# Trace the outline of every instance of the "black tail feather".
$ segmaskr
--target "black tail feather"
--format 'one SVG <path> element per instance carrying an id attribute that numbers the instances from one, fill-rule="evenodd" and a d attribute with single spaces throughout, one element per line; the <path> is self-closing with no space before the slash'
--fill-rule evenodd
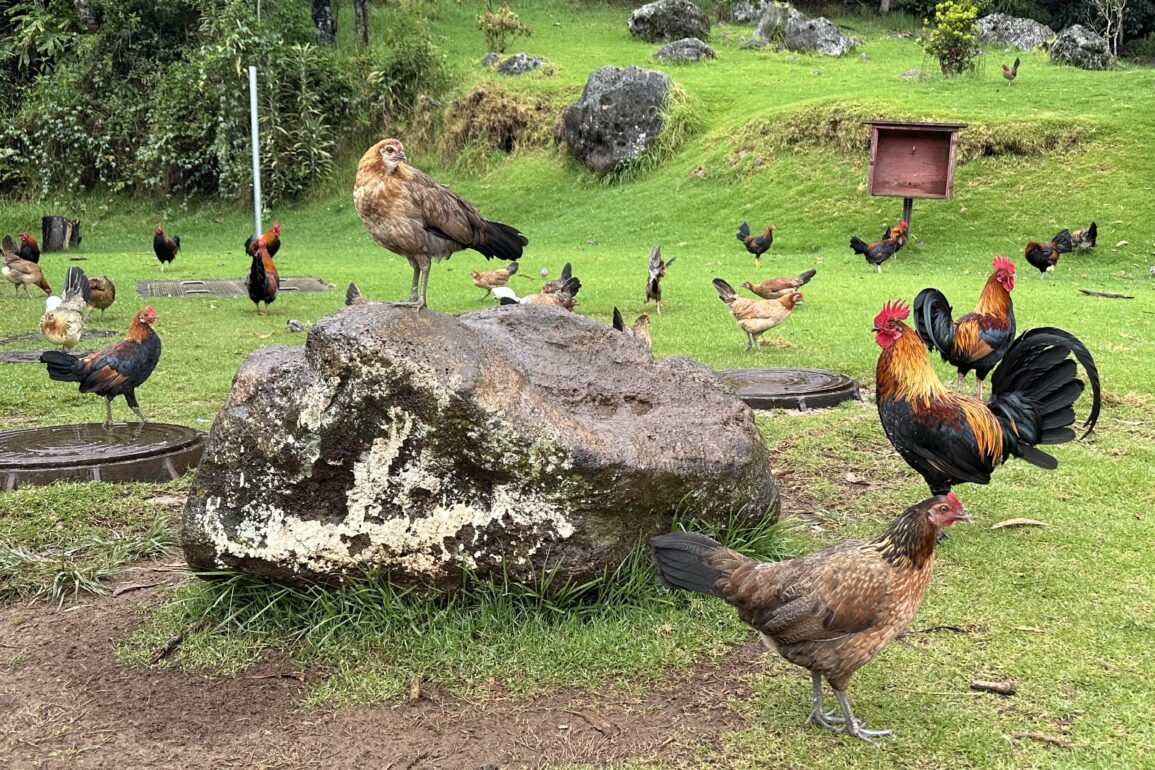
<path id="1" fill-rule="evenodd" d="M 851 249 L 856 253 L 866 255 L 870 246 L 858 236 L 852 236 L 849 243 Z"/>
<path id="2" fill-rule="evenodd" d="M 625 330 L 624 320 L 618 308 L 614 306 L 612 317 L 612 328 L 623 333 Z"/>
<path id="3" fill-rule="evenodd" d="M 46 350 L 41 353 L 40 362 L 46 364 L 48 375 L 52 380 L 66 382 L 80 382 L 83 378 L 78 369 L 79 358 L 70 354 L 59 351 Z"/>
<path id="4" fill-rule="evenodd" d="M 918 335 L 929 350 L 939 349 L 944 361 L 948 359 L 953 342 L 954 328 L 952 312 L 953 310 L 946 297 L 938 289 L 928 288 L 921 291 L 916 297 L 912 306 L 915 328 Z"/>
<path id="5" fill-rule="evenodd" d="M 816 275 L 816 269 L 811 269 L 806 271 L 799 276 L 800 286 L 809 283 L 812 278 Z"/>
<path id="6" fill-rule="evenodd" d="M 1052 241 L 1056 247 L 1056 251 L 1061 254 L 1071 252 L 1073 248 L 1073 242 L 1069 230 L 1065 229 L 1055 235 Z"/>
<path id="7" fill-rule="evenodd" d="M 671 533 L 655 537 L 650 541 L 652 558 L 657 566 L 660 581 L 664 586 L 717 596 L 722 596 L 716 582 L 723 577 L 719 571 L 702 563 L 702 557 L 708 556 L 724 546 L 707 536 L 695 533 Z"/>
<path id="8" fill-rule="evenodd" d="M 746 222 L 742 222 L 739 226 L 739 228 L 736 236 L 738 240 L 745 242 L 749 238 L 750 234 L 750 230 L 748 225 Z"/>
<path id="9" fill-rule="evenodd" d="M 345 305 L 349 306 L 363 302 L 364 298 L 359 288 L 355 283 L 351 282 L 348 287 L 346 292 Z"/>
<path id="10" fill-rule="evenodd" d="M 476 238 L 471 247 L 481 253 L 488 259 L 495 257 L 509 261 L 517 260 L 522 257 L 524 247 L 528 244 L 528 239 L 520 231 L 513 227 L 499 222 L 487 221 L 484 235 L 480 238 Z"/>
<path id="11" fill-rule="evenodd" d="M 715 278 L 712 282 L 718 293 L 720 299 L 724 302 L 728 304 L 736 298 L 736 293 L 732 286 L 720 278 Z"/>
<path id="12" fill-rule="evenodd" d="M 568 262 L 564 264 L 561 272 L 560 277 L 561 282 L 563 283 L 569 280 L 572 276 L 572 264 Z"/>
<path id="13" fill-rule="evenodd" d="M 1086 233 L 1085 238 L 1089 247 L 1095 247 L 1097 238 L 1097 226 L 1096 222 L 1092 221 Z"/>

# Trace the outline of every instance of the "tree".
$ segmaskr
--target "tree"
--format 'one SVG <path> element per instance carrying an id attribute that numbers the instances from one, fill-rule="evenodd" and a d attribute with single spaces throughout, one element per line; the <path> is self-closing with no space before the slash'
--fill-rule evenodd
<path id="1" fill-rule="evenodd" d="M 321 44 L 330 45 L 335 44 L 337 28 L 336 19 L 333 10 L 331 0 L 311 0 L 312 12 L 312 18 L 317 31 L 318 40 Z"/>
<path id="2" fill-rule="evenodd" d="M 368 0 L 353 0 L 356 24 L 360 37 L 362 45 L 369 46 L 369 29 Z"/>
<path id="3" fill-rule="evenodd" d="M 1123 41 L 1124 29 L 1124 19 L 1127 0 L 1090 0 L 1093 6 L 1104 20 L 1105 24 L 1104 36 L 1108 43 L 1113 57 L 1117 58 Z"/>
<path id="4" fill-rule="evenodd" d="M 885 15 L 889 13 L 890 7 L 890 0 L 880 0 L 879 13 Z"/>

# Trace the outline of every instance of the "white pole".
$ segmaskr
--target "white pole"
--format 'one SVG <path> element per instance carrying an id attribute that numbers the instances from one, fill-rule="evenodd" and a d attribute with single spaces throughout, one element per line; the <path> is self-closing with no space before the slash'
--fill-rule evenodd
<path id="1" fill-rule="evenodd" d="M 255 66 L 248 66 L 250 101 L 250 113 L 252 152 L 253 180 L 253 200 L 255 220 L 255 229 L 254 236 L 259 238 L 263 232 L 262 221 L 260 164 L 259 159 L 259 135 L 257 101 L 257 71 Z"/>

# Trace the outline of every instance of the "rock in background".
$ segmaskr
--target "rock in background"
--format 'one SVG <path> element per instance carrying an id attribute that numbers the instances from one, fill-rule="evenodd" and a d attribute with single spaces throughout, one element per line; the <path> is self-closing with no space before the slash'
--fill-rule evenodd
<path id="1" fill-rule="evenodd" d="M 1020 18 L 1000 13 L 995 13 L 976 20 L 976 42 L 981 45 L 992 44 L 1016 48 L 1023 51 L 1030 51 L 1048 44 L 1056 35 L 1050 27 L 1032 19 Z"/>
<path id="2" fill-rule="evenodd" d="M 781 42 L 784 36 L 786 24 L 789 20 L 796 18 L 801 19 L 806 18 L 789 3 L 779 2 L 772 2 L 765 5 L 764 9 L 754 36 L 754 40 L 766 42 L 776 41 Z"/>
<path id="3" fill-rule="evenodd" d="M 1106 70 L 1114 64 L 1106 39 L 1087 27 L 1076 24 L 1061 31 L 1052 46 L 1050 55 L 1053 62 L 1070 64 L 1088 70 Z"/>
<path id="4" fill-rule="evenodd" d="M 668 62 L 696 62 L 716 58 L 715 51 L 702 41 L 696 38 L 687 38 L 669 44 L 658 50 L 654 55 L 655 59 Z"/>
<path id="5" fill-rule="evenodd" d="M 708 38 L 710 31 L 710 23 L 708 17 L 699 7 L 689 0 L 658 0 L 633 10 L 628 22 L 628 27 L 631 34 L 647 42 L 655 42 L 665 40 L 672 41 L 692 37 L 704 40 Z"/>
<path id="6" fill-rule="evenodd" d="M 763 15 L 765 8 L 771 4 L 771 0 L 739 0 L 734 5 L 732 13 L 732 18 L 733 22 L 743 24 L 754 24 L 759 22 Z"/>
<path id="7" fill-rule="evenodd" d="M 495 64 L 496 71 L 501 74 L 509 76 L 516 76 L 540 69 L 545 65 L 545 60 L 540 57 L 532 57 L 523 52 L 518 52 Z"/>
<path id="8" fill-rule="evenodd" d="M 638 342 L 603 325 L 557 308 L 519 305 L 454 316 L 375 303 L 346 308 L 314 325 L 304 348 L 275 347 L 256 352 L 243 364 L 212 431 L 185 509 L 182 542 L 189 564 L 197 570 L 234 569 L 286 582 L 339 582 L 343 577 L 384 570 L 396 584 L 460 588 L 462 574 L 530 581 L 555 568 L 557 578 L 589 579 L 616 565 L 641 541 L 668 528 L 675 510 L 718 523 L 777 514 L 778 498 L 766 450 L 749 410 L 705 367 L 685 359 L 654 360 Z"/>
<path id="9" fill-rule="evenodd" d="M 591 74 L 579 101 L 565 108 L 557 132 L 557 138 L 566 144 L 571 154 L 593 172 L 603 174 L 613 173 L 635 161 L 655 143 L 663 127 L 663 112 L 671 85 L 670 78 L 663 73 L 632 67 L 624 69 L 604 67 Z"/>
<path id="10" fill-rule="evenodd" d="M 810 19 L 796 12 L 787 19 L 783 35 L 786 49 L 793 51 L 814 51 L 828 56 L 840 57 L 852 48 L 852 41 L 842 33 L 834 23 L 823 17 Z"/>

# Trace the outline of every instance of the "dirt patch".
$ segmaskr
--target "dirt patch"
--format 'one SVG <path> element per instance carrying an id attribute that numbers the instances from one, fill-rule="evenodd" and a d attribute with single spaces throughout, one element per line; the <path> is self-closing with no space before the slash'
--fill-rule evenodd
<path id="1" fill-rule="evenodd" d="M 562 691 L 531 699 L 509 699 L 496 688 L 493 696 L 471 703 L 431 691 L 413 703 L 319 711 L 301 711 L 296 705 L 306 695 L 311 672 L 299 673 L 289 661 L 267 660 L 248 672 L 230 677 L 188 673 L 169 668 L 124 667 L 117 664 L 114 647 L 140 625 L 143 607 L 159 600 L 156 586 L 113 595 L 107 595 L 64 606 L 7 604 L 0 611 L 0 767 L 17 769 L 178 768 L 185 770 L 255 767 L 283 770 L 362 767 L 467 770 L 554 766 L 567 763 L 602 763 L 659 754 L 666 766 L 694 766 L 694 745 L 713 742 L 721 733 L 741 728 L 744 719 L 731 705 L 750 696 L 747 680 L 762 668 L 763 648 L 751 639 L 716 665 L 702 665 L 652 684 L 616 683 L 595 692 Z M 140 569 L 125 576 L 122 585 L 183 580 L 179 573 Z"/>

